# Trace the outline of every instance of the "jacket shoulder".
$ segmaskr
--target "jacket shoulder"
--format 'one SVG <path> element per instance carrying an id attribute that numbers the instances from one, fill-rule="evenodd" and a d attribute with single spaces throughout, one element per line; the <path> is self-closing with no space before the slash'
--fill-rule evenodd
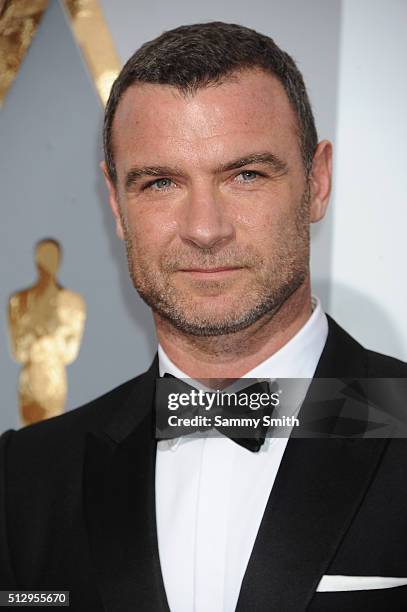
<path id="1" fill-rule="evenodd" d="M 329 377 L 334 377 L 339 376 L 357 378 L 407 378 L 407 363 L 404 362 L 394 357 L 370 350 L 360 343 L 344 329 L 329 315 L 327 315 L 329 331 L 325 347 L 322 355 L 324 368 L 324 376 Z"/>
<path id="2" fill-rule="evenodd" d="M 368 368 L 371 376 L 376 377 L 403 378 L 407 378 L 407 363 L 391 356 L 368 350 L 367 351 Z"/>

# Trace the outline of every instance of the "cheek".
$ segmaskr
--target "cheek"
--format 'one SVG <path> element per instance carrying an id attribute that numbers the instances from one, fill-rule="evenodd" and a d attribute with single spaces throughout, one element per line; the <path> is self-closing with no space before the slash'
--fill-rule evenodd
<path id="1" fill-rule="evenodd" d="M 298 238 L 300 231 L 298 225 L 298 217 L 302 194 L 301 190 L 291 185 L 281 185 L 278 189 L 270 190 L 266 193 L 258 193 L 248 205 L 237 210 L 235 218 L 238 230 L 237 235 L 239 241 L 239 233 L 243 241 L 247 241 L 255 248 L 267 257 L 271 257 L 278 252 L 288 252 L 298 247 Z"/>
<path id="2" fill-rule="evenodd" d="M 150 254 L 164 250 L 174 233 L 174 222 L 166 219 L 162 214 L 155 214 L 150 211 L 137 209 L 135 207 L 129 211 L 128 222 L 133 247 L 142 255 Z"/>
<path id="3" fill-rule="evenodd" d="M 259 237 L 272 234 L 277 230 L 281 231 L 285 224 L 290 222 L 290 218 L 294 216 L 295 204 L 294 196 L 291 189 L 286 186 L 261 192 L 253 193 L 249 199 L 241 206 L 235 209 L 235 218 L 238 225 Z"/>

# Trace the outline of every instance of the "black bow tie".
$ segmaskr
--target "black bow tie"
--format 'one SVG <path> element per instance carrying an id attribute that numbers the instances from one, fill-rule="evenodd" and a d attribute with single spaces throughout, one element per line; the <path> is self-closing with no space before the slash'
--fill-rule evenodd
<path id="1" fill-rule="evenodd" d="M 204 392 L 169 374 L 165 374 L 163 378 L 156 379 L 155 406 L 156 438 L 160 440 L 166 440 L 197 432 L 215 429 L 238 444 L 253 452 L 258 452 L 264 442 L 269 425 L 263 417 L 271 417 L 276 403 L 278 385 L 275 381 L 270 387 L 267 381 L 256 382 L 234 393 L 221 393 L 217 391 Z M 182 403 L 171 409 L 171 402 L 183 395 L 187 394 L 191 401 Z M 269 396 L 271 404 L 258 406 L 260 394 L 266 400 L 265 395 Z M 178 423 L 176 427 L 170 427 L 170 417 Z M 228 396 L 234 397 L 232 403 Z M 249 425 L 241 427 L 241 423 Z M 185 421 L 189 424 L 184 426 Z"/>

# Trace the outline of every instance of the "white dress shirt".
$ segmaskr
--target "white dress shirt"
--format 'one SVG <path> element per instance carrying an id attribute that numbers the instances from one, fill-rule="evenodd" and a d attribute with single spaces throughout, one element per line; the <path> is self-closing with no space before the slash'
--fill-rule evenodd
<path id="1" fill-rule="evenodd" d="M 159 554 L 164 584 L 171 612 L 233 612 L 236 607 L 242 582 L 265 508 L 289 438 L 267 438 L 259 452 L 252 452 L 223 436 L 205 438 L 201 433 L 171 440 L 158 441 L 157 448 L 155 481 L 156 495 L 156 514 Z M 317 298 L 313 298 L 313 312 L 307 322 L 285 346 L 242 377 L 267 379 L 290 378 L 312 378 L 325 343 L 328 331 L 327 319 Z M 179 378 L 189 377 L 178 369 L 159 345 L 158 350 L 160 376 L 169 373 Z"/>

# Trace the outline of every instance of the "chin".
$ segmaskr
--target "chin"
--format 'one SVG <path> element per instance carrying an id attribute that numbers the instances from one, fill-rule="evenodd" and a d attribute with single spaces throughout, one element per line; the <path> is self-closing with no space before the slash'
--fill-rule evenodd
<path id="1" fill-rule="evenodd" d="M 264 315 L 264 312 L 260 312 L 255 308 L 242 310 L 238 312 L 230 308 L 221 308 L 217 313 L 215 308 L 205 308 L 203 309 L 198 306 L 194 308 L 183 309 L 181 308 L 165 309 L 157 312 L 159 315 L 180 331 L 189 335 L 198 336 L 218 336 L 236 333 L 249 327 Z"/>

